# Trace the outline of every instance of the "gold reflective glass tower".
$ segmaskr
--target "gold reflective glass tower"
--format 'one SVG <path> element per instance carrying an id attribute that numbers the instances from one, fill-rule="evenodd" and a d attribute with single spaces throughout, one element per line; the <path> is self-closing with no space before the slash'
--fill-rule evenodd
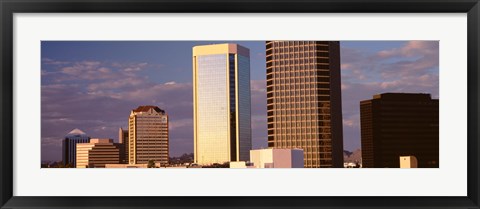
<path id="1" fill-rule="evenodd" d="M 236 44 L 214 44 L 214 45 L 193 46 L 193 64 L 194 118 L 194 162 L 203 165 L 233 161 L 248 161 L 251 147 L 250 96 L 250 66 L 249 49 Z"/>
<path id="2" fill-rule="evenodd" d="M 340 56 L 339 42 L 334 41 L 266 41 L 267 93 L 268 146 L 272 148 L 299 148 L 304 150 L 304 168 L 343 167 L 343 141 L 341 99 Z"/>

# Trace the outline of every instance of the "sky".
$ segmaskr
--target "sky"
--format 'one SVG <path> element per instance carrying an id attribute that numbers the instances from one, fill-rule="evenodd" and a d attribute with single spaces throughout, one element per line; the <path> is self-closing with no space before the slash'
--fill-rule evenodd
<path id="1" fill-rule="evenodd" d="M 130 111 L 141 105 L 155 105 L 166 111 L 169 116 L 169 124 L 170 156 L 176 156 L 193 152 L 192 46 L 219 43 L 237 43 L 250 49 L 250 54 L 252 117 L 252 138 L 253 148 L 267 148 L 266 91 L 265 70 L 265 41 L 79 41 L 42 41 L 41 48 L 41 161 L 61 161 L 61 142 L 64 136 L 75 128 L 82 130 L 93 138 L 111 138 L 118 142 L 118 128 L 127 128 Z M 360 124 L 359 103 L 363 100 L 371 99 L 373 95 L 387 92 L 428 93 L 434 98 L 439 98 L 439 41 L 341 41 L 341 77 L 344 150 L 353 151 L 360 148 Z"/>

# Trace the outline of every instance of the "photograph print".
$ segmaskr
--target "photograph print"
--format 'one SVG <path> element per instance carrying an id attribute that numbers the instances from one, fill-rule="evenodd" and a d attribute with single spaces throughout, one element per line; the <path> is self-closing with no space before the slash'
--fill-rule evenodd
<path id="1" fill-rule="evenodd" d="M 262 40 L 258 41 L 41 41 L 41 168 L 150 168 L 165 169 L 236 168 L 240 169 L 261 168 L 439 168 L 439 42 L 415 40 L 407 41 L 335 41 L 301 40 Z"/>

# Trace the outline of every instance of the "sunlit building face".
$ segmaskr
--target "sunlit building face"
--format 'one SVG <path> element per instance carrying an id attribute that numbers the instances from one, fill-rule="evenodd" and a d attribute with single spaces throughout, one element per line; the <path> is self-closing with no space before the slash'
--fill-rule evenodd
<path id="1" fill-rule="evenodd" d="M 193 47 L 194 124 L 194 161 L 199 164 L 204 165 L 234 161 L 247 161 L 249 158 L 249 150 L 251 149 L 250 94 L 250 68 L 249 49 L 236 44 L 217 44 L 213 45 L 206 45 Z"/>
<path id="2" fill-rule="evenodd" d="M 169 150 L 168 116 L 165 111 L 155 106 L 140 106 L 132 111 L 129 118 L 128 141 L 127 149 L 128 155 L 128 164 L 146 164 L 151 160 L 162 165 L 168 164 Z"/>
<path id="3" fill-rule="evenodd" d="M 293 148 L 304 149 L 304 168 L 343 167 L 343 145 L 340 70 L 340 55 L 339 42 L 331 41 L 266 41 L 267 90 L 268 147 L 273 148 Z"/>

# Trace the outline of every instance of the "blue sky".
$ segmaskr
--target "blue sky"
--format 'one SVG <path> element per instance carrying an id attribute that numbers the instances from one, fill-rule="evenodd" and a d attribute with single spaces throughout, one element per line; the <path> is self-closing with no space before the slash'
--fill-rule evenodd
<path id="1" fill-rule="evenodd" d="M 43 41 L 42 46 L 42 78 L 42 160 L 61 160 L 61 140 L 71 129 L 78 128 L 94 138 L 112 138 L 117 140 L 119 127 L 126 127 L 130 110 L 140 105 L 156 105 L 166 110 L 170 117 L 170 148 L 172 157 L 193 151 L 192 96 L 192 71 L 191 54 L 193 46 L 216 43 L 238 43 L 250 49 L 251 69 L 252 115 L 252 138 L 254 148 L 266 147 L 266 104 L 265 81 L 265 45 L 263 41 L 131 41 Z M 341 41 L 342 104 L 344 127 L 344 149 L 351 151 L 360 148 L 359 111 L 359 100 L 370 99 L 373 94 L 392 92 L 432 93 L 433 98 L 438 98 L 439 85 L 438 41 Z"/>

